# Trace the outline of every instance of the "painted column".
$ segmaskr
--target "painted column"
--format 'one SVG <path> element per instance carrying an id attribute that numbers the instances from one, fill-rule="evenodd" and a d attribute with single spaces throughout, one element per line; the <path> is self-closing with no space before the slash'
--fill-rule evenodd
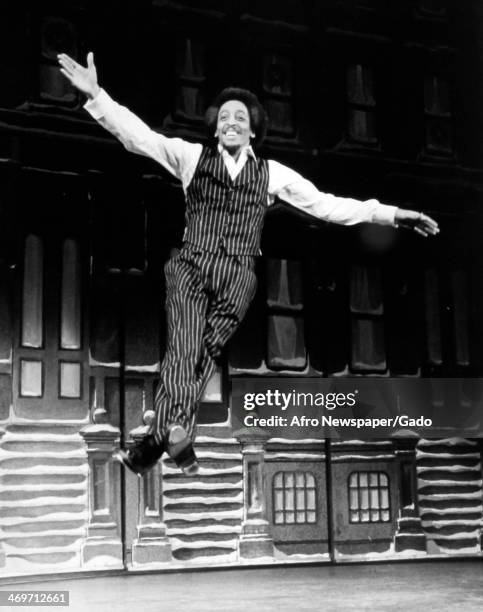
<path id="1" fill-rule="evenodd" d="M 244 559 L 251 559 L 261 557 L 273 557 L 274 550 L 266 508 L 266 488 L 264 462 L 265 445 L 269 437 L 268 433 L 258 428 L 242 428 L 234 433 L 234 437 L 238 439 L 242 446 L 244 506 L 242 527 L 238 546 L 239 558 Z"/>
<path id="2" fill-rule="evenodd" d="M 109 567 L 123 567 L 123 548 L 120 533 L 119 516 L 117 504 L 120 497 L 119 487 L 120 477 L 120 465 L 111 459 L 111 454 L 119 448 L 120 430 L 107 423 L 87 425 L 80 433 L 86 443 L 87 449 L 89 474 L 88 483 L 89 514 L 86 539 L 82 546 L 82 552 L 81 557 L 83 565 Z"/>
<path id="3" fill-rule="evenodd" d="M 480 465 L 482 481 L 483 483 L 483 439 L 479 437 L 478 442 L 478 443 L 480 454 Z M 480 548 L 483 552 L 483 514 L 482 516 L 480 530 Z"/>
<path id="4" fill-rule="evenodd" d="M 423 530 L 419 511 L 417 495 L 417 482 L 415 458 L 415 448 L 418 438 L 399 438 L 394 440 L 395 452 L 399 467 L 399 508 L 395 538 L 395 551 L 412 550 L 426 551 L 426 537 Z"/>
<path id="5" fill-rule="evenodd" d="M 0 543 L 0 568 L 4 567 L 6 562 L 5 557 L 5 553 L 1 546 L 1 541 Z M 5 430 L 2 428 L 0 428 L 0 444 L 1 446 L 1 441 L 4 434 L 5 434 Z"/>
<path id="6" fill-rule="evenodd" d="M 132 549 L 132 559 L 133 567 L 151 563 L 166 563 L 172 561 L 171 545 L 166 534 L 166 526 L 163 520 L 162 495 L 162 464 L 160 460 L 156 466 L 138 480 L 139 485 L 138 490 L 138 514 L 137 537 L 133 542 Z M 135 442 L 143 438 L 145 434 L 146 427 L 141 427 L 136 430 L 131 431 L 131 436 Z"/>

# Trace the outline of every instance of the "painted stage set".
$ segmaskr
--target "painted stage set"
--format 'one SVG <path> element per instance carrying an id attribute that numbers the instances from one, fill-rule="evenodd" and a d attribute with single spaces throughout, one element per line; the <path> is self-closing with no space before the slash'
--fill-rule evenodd
<path id="1" fill-rule="evenodd" d="M 245 426 L 231 399 L 232 383 L 247 378 L 478 378 L 483 370 L 482 134 L 481 108 L 483 7 L 478 1 L 411 0 L 390 8 L 379 0 L 282 1 L 162 0 L 127 2 L 120 8 L 78 0 L 24 5 L 2 2 L 0 21 L 5 50 L 0 61 L 0 405 L 0 577 L 104 569 L 149 569 L 482 555 L 482 444 L 469 423 L 460 423 L 467 435 L 432 439 L 408 430 L 387 439 L 349 440 Z M 267 213 L 258 268 L 258 292 L 246 318 L 231 341 L 202 401 L 196 443 L 201 471 L 187 478 L 166 457 L 143 479 L 124 473 L 109 457 L 120 445 L 144 435 L 153 416 L 153 403 L 165 341 L 163 268 L 182 243 L 184 208 L 182 187 L 154 162 L 130 154 L 87 115 L 82 100 L 58 71 L 57 54 L 64 51 L 82 63 L 88 50 L 94 50 L 102 87 L 160 132 L 205 143 L 203 111 L 220 88 L 235 84 L 255 91 L 267 109 L 271 127 L 260 154 L 294 168 L 326 192 L 422 210 L 440 222 L 441 235 L 431 240 L 388 227 L 363 225 L 350 228 L 321 223 L 277 202 Z M 424 408 L 428 417 L 439 414 L 437 397 Z M 462 408 L 455 394 L 454 413 Z"/>

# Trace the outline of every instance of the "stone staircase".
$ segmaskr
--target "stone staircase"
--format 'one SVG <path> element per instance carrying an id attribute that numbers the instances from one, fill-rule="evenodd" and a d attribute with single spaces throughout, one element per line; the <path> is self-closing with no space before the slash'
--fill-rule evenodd
<path id="1" fill-rule="evenodd" d="M 185 477 L 170 459 L 163 459 L 163 503 L 164 519 L 172 548 L 173 558 L 178 561 L 197 563 L 214 563 L 235 561 L 237 557 L 237 544 L 241 526 L 243 507 L 242 457 L 239 444 L 233 439 L 197 436 L 195 449 L 200 465 L 200 472 L 194 477 Z"/>
<path id="2" fill-rule="evenodd" d="M 395 537 L 395 551 L 399 552 L 408 550 L 426 552 L 426 538 L 423 531 L 421 518 L 416 516 L 414 504 L 401 509 L 400 514 L 397 520 L 397 527 Z"/>
<path id="3" fill-rule="evenodd" d="M 7 429 L 0 446 L 0 532 L 1 544 L 6 556 L 5 571 L 35 573 L 36 569 L 40 572 L 48 568 L 63 569 L 80 567 L 80 546 L 85 533 L 87 516 L 87 459 L 83 441 L 74 429 L 66 426 L 10 425 Z"/>
<path id="4" fill-rule="evenodd" d="M 443 440 L 419 440 L 416 450 L 416 464 L 417 468 L 419 505 L 423 528 L 427 538 L 427 549 L 430 554 L 445 553 L 449 554 L 476 553 L 481 552 L 480 537 L 482 522 L 482 477 L 479 451 L 476 443 L 465 439 L 452 438 Z"/>

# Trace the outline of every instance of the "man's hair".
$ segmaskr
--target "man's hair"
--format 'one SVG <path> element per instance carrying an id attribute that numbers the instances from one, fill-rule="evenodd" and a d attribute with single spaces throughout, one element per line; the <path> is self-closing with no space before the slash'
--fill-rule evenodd
<path id="1" fill-rule="evenodd" d="M 251 128 L 255 135 L 252 144 L 255 146 L 260 146 L 264 140 L 266 135 L 268 120 L 266 112 L 260 103 L 256 95 L 245 89 L 233 87 L 229 87 L 222 90 L 208 108 L 205 115 L 205 121 L 208 131 L 208 136 L 213 139 L 217 124 L 219 109 L 226 102 L 230 100 L 237 100 L 243 103 L 247 107 L 249 114 Z"/>

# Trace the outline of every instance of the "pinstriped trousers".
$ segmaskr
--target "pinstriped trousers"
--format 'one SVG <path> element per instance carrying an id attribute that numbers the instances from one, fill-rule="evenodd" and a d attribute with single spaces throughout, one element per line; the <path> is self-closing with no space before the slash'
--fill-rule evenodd
<path id="1" fill-rule="evenodd" d="M 149 431 L 159 439 L 166 438 L 168 427 L 174 423 L 181 425 L 193 440 L 195 433 L 197 406 L 206 385 L 214 372 L 223 347 L 244 317 L 256 290 L 255 261 L 253 256 L 228 255 L 221 246 L 217 253 L 209 253 L 185 245 L 181 252 L 165 264 L 167 327 L 168 336 L 166 352 L 161 368 L 161 380 L 155 398 L 155 418 Z"/>

